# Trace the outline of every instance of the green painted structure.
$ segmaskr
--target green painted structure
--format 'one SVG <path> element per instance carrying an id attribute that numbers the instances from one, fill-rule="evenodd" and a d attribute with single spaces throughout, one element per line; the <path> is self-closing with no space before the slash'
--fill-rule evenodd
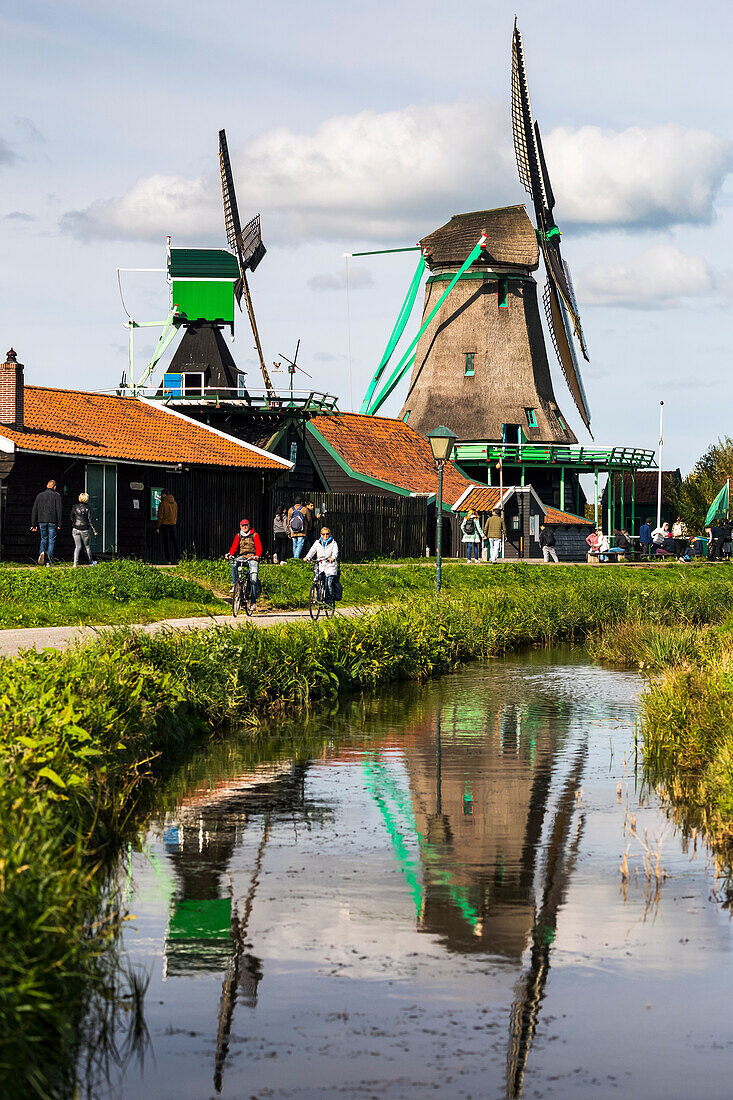
<path id="1" fill-rule="evenodd" d="M 168 279 L 171 289 L 171 306 L 174 313 L 190 322 L 202 321 L 223 323 L 234 326 L 234 288 L 240 274 L 236 258 L 228 251 L 221 249 L 206 249 L 170 248 L 168 258 Z"/>

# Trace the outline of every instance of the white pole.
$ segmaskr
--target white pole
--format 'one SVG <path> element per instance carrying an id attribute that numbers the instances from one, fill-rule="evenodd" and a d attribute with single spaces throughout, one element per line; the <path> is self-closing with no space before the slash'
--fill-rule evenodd
<path id="1" fill-rule="evenodd" d="M 662 466 L 663 444 L 663 411 L 664 401 L 660 400 L 660 417 L 659 440 L 658 480 L 657 507 L 657 529 L 661 526 L 662 487 Z"/>
<path id="2" fill-rule="evenodd" d="M 347 332 L 348 354 L 349 384 L 350 412 L 354 412 L 353 388 L 352 354 L 351 349 L 350 301 L 349 280 L 349 267 L 348 262 L 349 258 L 349 254 L 344 254 L 345 264 L 345 278 L 346 292 L 347 314 Z"/>

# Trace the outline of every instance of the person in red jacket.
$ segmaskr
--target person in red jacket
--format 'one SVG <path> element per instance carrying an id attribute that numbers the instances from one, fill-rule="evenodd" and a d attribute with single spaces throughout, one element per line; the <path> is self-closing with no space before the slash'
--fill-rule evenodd
<path id="1" fill-rule="evenodd" d="M 228 555 L 233 559 L 231 563 L 232 579 L 232 592 L 237 583 L 238 575 L 238 567 L 237 558 L 246 561 L 249 569 L 252 596 L 250 601 L 253 605 L 259 592 L 259 583 L 258 578 L 259 560 L 262 554 L 262 546 L 259 534 L 251 528 L 249 520 L 245 518 L 240 521 L 240 529 L 234 539 Z"/>

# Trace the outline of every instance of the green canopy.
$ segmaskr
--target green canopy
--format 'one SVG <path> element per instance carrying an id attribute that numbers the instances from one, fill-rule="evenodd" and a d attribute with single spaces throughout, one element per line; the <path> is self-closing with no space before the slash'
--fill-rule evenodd
<path id="1" fill-rule="evenodd" d="M 704 525 L 708 526 L 719 516 L 727 515 L 729 507 L 729 484 L 727 481 L 712 503 L 707 513 Z"/>

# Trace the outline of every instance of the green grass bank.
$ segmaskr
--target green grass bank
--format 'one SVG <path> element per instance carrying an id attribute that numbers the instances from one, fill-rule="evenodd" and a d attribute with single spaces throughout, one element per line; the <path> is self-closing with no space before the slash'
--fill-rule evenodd
<path id="1" fill-rule="evenodd" d="M 183 576 L 136 562 L 121 560 L 78 569 L 52 568 L 19 569 L 0 565 L 0 629 L 51 625 L 96 624 L 124 625 L 173 618 L 226 613 L 229 607 L 214 595 L 211 589 Z"/>
<path id="2" fill-rule="evenodd" d="M 263 717 L 310 707 L 343 691 L 371 690 L 394 680 L 435 676 L 470 660 L 488 658 L 523 646 L 582 640 L 612 626 L 639 619 L 663 629 L 720 622 L 733 606 L 733 571 L 666 569 L 651 574 L 617 570 L 526 568 L 520 565 L 473 571 L 461 566 L 467 585 L 437 601 L 431 596 L 405 594 L 400 603 L 358 617 L 253 630 L 216 629 L 151 636 L 121 631 L 64 652 L 29 653 L 0 663 L 0 1073 L 17 1084 L 17 1095 L 62 1095 L 73 1087 L 73 1057 L 83 1019 L 109 1005 L 110 966 L 117 926 L 118 904 L 108 890 L 106 872 L 121 843 L 134 836 L 150 794 L 191 747 L 230 728 L 255 728 Z"/>
<path id="3" fill-rule="evenodd" d="M 648 675 L 648 687 L 642 698 L 642 723 L 644 763 L 648 780 L 653 786 L 665 785 L 673 815 L 685 831 L 700 830 L 728 864 L 733 856 L 733 617 L 729 616 L 723 622 L 699 626 L 674 624 L 660 634 L 643 621 L 631 621 L 613 628 L 593 644 L 597 657 L 640 669 Z"/>

